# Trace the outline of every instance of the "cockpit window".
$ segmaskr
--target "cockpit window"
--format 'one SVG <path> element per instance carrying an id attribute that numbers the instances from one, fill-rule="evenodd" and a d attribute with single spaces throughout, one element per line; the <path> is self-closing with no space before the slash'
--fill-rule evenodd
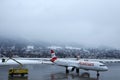
<path id="1" fill-rule="evenodd" d="M 99 65 L 102 66 L 106 66 L 104 65 Z"/>

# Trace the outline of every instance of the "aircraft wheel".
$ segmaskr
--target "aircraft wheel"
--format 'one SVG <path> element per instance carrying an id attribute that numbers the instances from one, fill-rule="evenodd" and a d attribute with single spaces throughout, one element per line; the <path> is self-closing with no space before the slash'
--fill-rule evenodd
<path id="1" fill-rule="evenodd" d="M 10 74 L 10 77 L 14 77 L 13 74 Z"/>
<path id="2" fill-rule="evenodd" d="M 69 72 L 69 71 L 66 66 L 66 74 L 70 73 Z"/>
<path id="3" fill-rule="evenodd" d="M 79 69 L 76 69 L 76 73 L 79 74 Z"/>
<path id="4" fill-rule="evenodd" d="M 21 74 L 21 77 L 24 77 L 24 74 Z"/>
<path id="5" fill-rule="evenodd" d="M 101 76 L 100 75 L 98 71 L 97 72 L 97 77 Z"/>

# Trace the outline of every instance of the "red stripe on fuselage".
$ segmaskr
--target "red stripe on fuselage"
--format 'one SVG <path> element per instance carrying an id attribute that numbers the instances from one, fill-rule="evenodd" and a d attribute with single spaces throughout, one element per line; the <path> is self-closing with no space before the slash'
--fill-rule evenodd
<path id="1" fill-rule="evenodd" d="M 94 63 L 83 62 L 79 62 L 80 65 L 92 66 L 94 66 Z"/>

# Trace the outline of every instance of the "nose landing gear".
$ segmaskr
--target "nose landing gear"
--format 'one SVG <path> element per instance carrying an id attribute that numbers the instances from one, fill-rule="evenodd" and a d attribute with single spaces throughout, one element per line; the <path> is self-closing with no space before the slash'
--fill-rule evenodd
<path id="1" fill-rule="evenodd" d="M 99 80 L 99 75 L 100 77 L 99 71 L 97 71 L 97 80 Z"/>
<path id="2" fill-rule="evenodd" d="M 98 70 L 97 73 L 97 77 L 101 76 L 100 75 Z"/>

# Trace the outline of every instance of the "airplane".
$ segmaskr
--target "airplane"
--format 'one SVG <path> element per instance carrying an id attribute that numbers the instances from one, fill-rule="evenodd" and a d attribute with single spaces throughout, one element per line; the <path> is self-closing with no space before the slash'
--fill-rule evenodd
<path id="1" fill-rule="evenodd" d="M 79 73 L 79 69 L 88 70 L 96 71 L 97 72 L 97 76 L 101 75 L 98 73 L 101 71 L 108 71 L 108 67 L 104 64 L 100 62 L 90 61 L 77 60 L 63 59 L 59 59 L 55 54 L 54 50 L 51 50 L 51 57 L 50 61 L 56 65 L 65 67 L 66 69 L 66 71 L 67 75 L 70 71 L 74 71 L 74 69 L 76 69 L 76 73 L 80 74 Z"/>

